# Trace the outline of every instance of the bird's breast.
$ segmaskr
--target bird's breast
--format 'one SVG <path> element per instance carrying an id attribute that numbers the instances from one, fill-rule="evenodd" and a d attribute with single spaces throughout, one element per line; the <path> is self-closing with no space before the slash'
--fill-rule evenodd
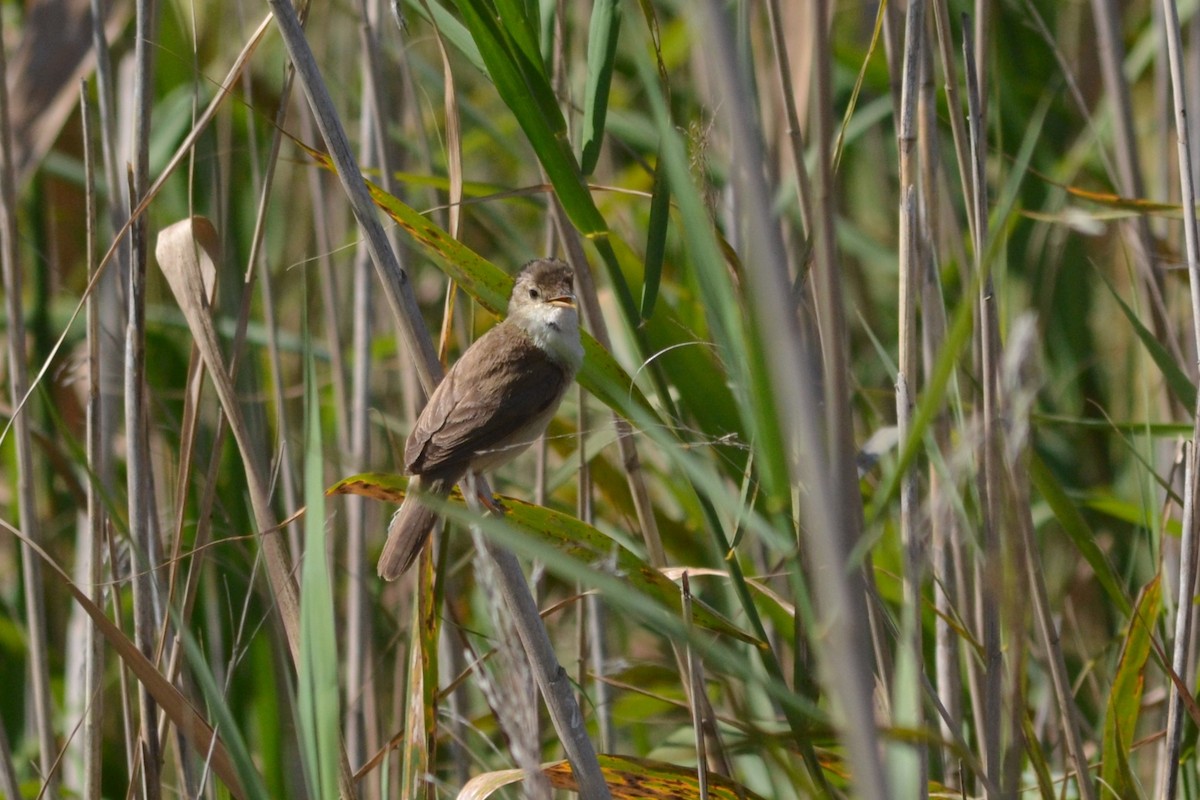
<path id="1" fill-rule="evenodd" d="M 530 337 L 535 346 L 547 353 L 549 357 L 568 371 L 570 380 L 582 365 L 584 353 L 580 339 L 578 315 L 575 310 L 546 304 L 530 310 L 519 318 L 509 318 L 514 322 Z"/>

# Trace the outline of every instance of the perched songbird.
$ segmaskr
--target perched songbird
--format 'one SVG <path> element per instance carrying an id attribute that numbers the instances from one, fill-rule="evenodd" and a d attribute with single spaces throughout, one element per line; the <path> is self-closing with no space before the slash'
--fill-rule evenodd
<path id="1" fill-rule="evenodd" d="M 539 259 L 527 263 L 516 277 L 505 320 L 488 331 L 466 350 L 437 386 L 406 441 L 404 467 L 412 477 L 406 497 L 389 524 L 387 540 L 378 564 L 379 575 L 388 581 L 399 577 L 414 561 L 439 518 L 436 512 L 422 503 L 422 495 L 444 496 L 470 472 L 493 470 L 521 453 L 544 432 L 583 360 L 571 267 L 558 259 Z"/>

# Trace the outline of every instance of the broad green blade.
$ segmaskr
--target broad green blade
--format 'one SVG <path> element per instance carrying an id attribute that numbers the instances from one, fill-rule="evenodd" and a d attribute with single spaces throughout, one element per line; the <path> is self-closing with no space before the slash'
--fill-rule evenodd
<path id="1" fill-rule="evenodd" d="M 1105 793 L 1111 791 L 1115 797 L 1134 798 L 1141 796 L 1129 763 L 1139 718 L 1145 681 L 1145 668 L 1152 650 L 1152 639 L 1161 609 L 1161 579 L 1157 574 L 1142 590 L 1127 630 L 1116 672 L 1108 697 L 1104 723 L 1101 772 L 1100 779 Z"/>
<path id="2" fill-rule="evenodd" d="M 669 223 L 670 197 L 670 185 L 660 156 L 655 172 L 645 254 L 644 277 L 640 309 L 640 316 L 643 321 L 652 317 L 657 299 L 665 255 L 666 240 Z"/>
<path id="3" fill-rule="evenodd" d="M 588 70 L 584 104 L 584 118 L 581 168 L 584 175 L 590 175 L 594 170 L 600 155 L 605 128 L 608 101 L 621 23 L 621 3 L 617 0 L 596 0 L 593 5 L 588 37 L 587 66 Z"/>
<path id="4" fill-rule="evenodd" d="M 307 508 L 305 516 L 305 545 L 300 584 L 301 596 L 299 657 L 297 681 L 297 701 L 305 770 L 312 793 L 317 797 L 338 797 L 338 774 L 341 752 L 340 736 L 341 724 L 338 672 L 338 646 L 333 615 L 334 604 L 326 552 L 325 509 L 322 475 L 323 458 L 321 445 L 320 410 L 317 396 L 315 372 L 310 353 L 307 374 L 307 443 L 305 457 L 304 484 Z"/>

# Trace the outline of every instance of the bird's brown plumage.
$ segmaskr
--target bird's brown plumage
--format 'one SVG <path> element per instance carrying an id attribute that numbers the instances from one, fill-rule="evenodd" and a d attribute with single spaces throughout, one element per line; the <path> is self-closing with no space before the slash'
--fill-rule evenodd
<path id="1" fill-rule="evenodd" d="M 478 340 L 484 347 L 471 347 L 439 384 L 407 439 L 405 451 L 405 469 L 412 474 L 436 473 L 461 469 L 484 454 L 493 454 L 498 461 L 477 467 L 484 470 L 505 462 L 503 444 L 558 401 L 572 377 L 564 366 L 554 361 L 522 331 L 497 325 Z M 506 338 L 503 348 L 487 347 L 489 338 Z M 480 395 L 486 385 L 489 396 Z"/>

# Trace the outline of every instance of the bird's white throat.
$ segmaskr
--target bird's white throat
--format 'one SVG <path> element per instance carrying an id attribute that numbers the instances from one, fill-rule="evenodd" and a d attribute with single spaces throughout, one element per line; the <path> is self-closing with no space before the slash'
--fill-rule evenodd
<path id="1" fill-rule="evenodd" d="M 522 308 L 520 314 L 509 317 L 531 337 L 536 345 L 573 373 L 579 369 L 584 355 L 579 333 L 578 314 L 575 309 L 547 303 L 540 303 Z"/>

